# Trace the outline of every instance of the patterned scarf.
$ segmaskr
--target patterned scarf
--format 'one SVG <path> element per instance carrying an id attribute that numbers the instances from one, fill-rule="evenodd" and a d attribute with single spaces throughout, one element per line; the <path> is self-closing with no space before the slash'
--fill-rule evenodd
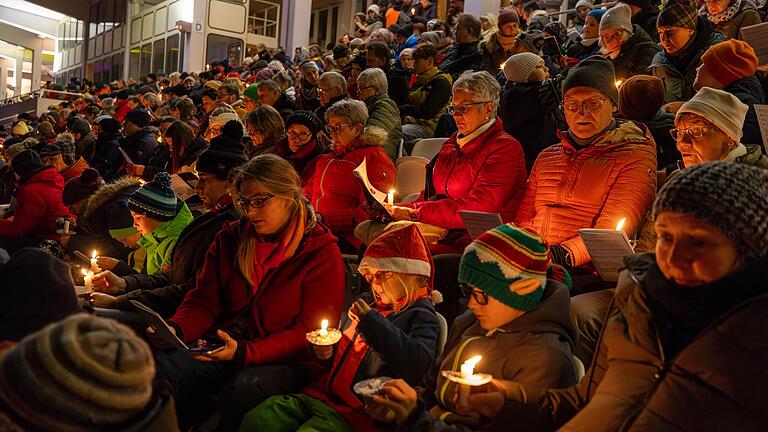
<path id="1" fill-rule="evenodd" d="M 718 24 L 732 20 L 733 18 L 740 9 L 743 0 L 733 0 L 730 6 L 720 13 L 713 15 L 708 12 L 705 3 L 699 10 L 699 15 L 706 15 L 707 20 L 714 25 L 718 25 Z"/>

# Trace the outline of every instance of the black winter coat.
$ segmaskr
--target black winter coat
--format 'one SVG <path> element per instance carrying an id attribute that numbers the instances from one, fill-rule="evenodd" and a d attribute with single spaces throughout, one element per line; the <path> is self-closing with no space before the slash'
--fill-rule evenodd
<path id="1" fill-rule="evenodd" d="M 617 58 L 612 61 L 614 67 L 616 80 L 625 80 L 635 75 L 641 74 L 645 74 L 654 57 L 661 49 L 641 27 L 636 24 L 633 27 L 633 35 L 623 45 Z"/>
<path id="2" fill-rule="evenodd" d="M 98 170 L 102 178 L 106 182 L 111 182 L 115 180 L 119 177 L 119 172 L 124 162 L 124 160 L 118 149 L 124 139 L 123 135 L 119 133 L 115 134 L 110 134 L 101 132 L 95 143 L 95 153 L 90 166 Z"/>
<path id="3" fill-rule="evenodd" d="M 409 75 L 406 71 L 399 69 L 395 69 L 388 65 L 385 65 L 383 69 L 387 77 L 388 87 L 387 91 L 389 98 L 396 102 L 398 106 L 405 104 L 410 89 L 408 84 L 409 80 Z"/>
<path id="4" fill-rule="evenodd" d="M 736 96 L 740 101 L 748 106 L 748 109 L 743 127 L 743 135 L 741 142 L 745 144 L 754 144 L 763 145 L 762 136 L 756 113 L 754 106 L 756 104 L 766 104 L 767 102 L 764 90 L 756 75 L 754 75 L 735 81 L 722 90 Z M 766 149 L 763 149 L 764 154 Z"/>
<path id="5" fill-rule="evenodd" d="M 156 133 L 156 129 L 152 127 L 147 127 L 130 136 L 126 136 L 121 143 L 123 149 L 128 155 L 134 164 L 139 165 L 148 165 L 151 157 L 154 155 L 157 144 Z"/>
<path id="6" fill-rule="evenodd" d="M 280 114 L 284 122 L 288 120 L 287 119 L 294 111 L 298 110 L 297 104 L 286 95 L 283 91 L 280 96 L 273 106 Z"/>
<path id="7" fill-rule="evenodd" d="M 171 317 L 183 300 L 187 292 L 195 286 L 196 276 L 202 267 L 210 244 L 225 223 L 237 220 L 238 216 L 232 204 L 217 212 L 209 212 L 195 219 L 182 231 L 172 252 L 171 267 L 169 273 L 159 272 L 152 275 L 136 274 L 125 276 L 126 288 L 127 293 L 117 297 L 116 309 L 133 310 L 129 300 L 136 300 L 152 308 L 164 317 Z"/>
<path id="8" fill-rule="evenodd" d="M 478 49 L 479 41 L 463 44 L 455 44 L 450 47 L 446 53 L 446 55 L 442 61 L 438 66 L 440 70 L 450 74 L 454 82 L 464 71 L 476 71 L 480 69 L 482 61 L 482 55 Z"/>

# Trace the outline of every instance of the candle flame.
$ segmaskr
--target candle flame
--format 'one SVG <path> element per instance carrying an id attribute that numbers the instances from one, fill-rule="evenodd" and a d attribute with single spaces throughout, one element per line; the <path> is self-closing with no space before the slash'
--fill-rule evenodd
<path id="1" fill-rule="evenodd" d="M 621 231 L 622 230 L 624 225 L 626 221 L 626 218 L 624 218 L 620 220 L 617 225 L 616 228 L 617 231 Z"/>
<path id="2" fill-rule="evenodd" d="M 464 379 L 470 379 L 474 374 L 474 369 L 476 364 L 483 358 L 479 355 L 466 360 L 460 367 L 461 374 Z"/>
<path id="3" fill-rule="evenodd" d="M 472 366 L 473 369 L 476 365 L 482 358 L 482 356 L 478 355 L 467 360 L 464 364 L 466 364 Z"/>
<path id="4" fill-rule="evenodd" d="M 620 87 L 623 82 L 623 80 L 618 80 L 616 82 L 615 80 L 615 85 L 618 89 Z"/>
<path id="5" fill-rule="evenodd" d="M 81 269 L 82 274 L 85 276 L 89 275 L 88 274 L 88 273 L 85 269 Z"/>
<path id="6" fill-rule="evenodd" d="M 502 62 L 500 65 L 500 70 L 503 70 L 506 62 Z"/>
<path id="7" fill-rule="evenodd" d="M 96 250 L 93 250 L 92 253 L 92 259 L 96 259 L 97 255 L 97 254 Z"/>
<path id="8" fill-rule="evenodd" d="M 328 321 L 327 319 L 323 319 L 321 323 L 321 329 L 323 330 L 327 330 L 328 325 Z"/>

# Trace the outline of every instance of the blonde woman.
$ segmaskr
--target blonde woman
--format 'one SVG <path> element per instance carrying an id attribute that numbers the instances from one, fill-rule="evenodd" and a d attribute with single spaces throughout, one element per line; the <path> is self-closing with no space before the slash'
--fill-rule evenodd
<path id="1" fill-rule="evenodd" d="M 189 343 L 213 337 L 225 343 L 223 348 L 209 354 L 192 357 L 180 350 L 161 354 L 158 364 L 175 390 L 179 420 L 183 430 L 196 423 L 201 403 L 235 375 L 240 374 L 222 395 L 222 405 L 228 412 L 222 417 L 238 425 L 241 414 L 269 396 L 300 390 L 309 380 L 307 367 L 312 361 L 306 346 L 305 333 L 319 327 L 323 318 L 335 322 L 341 314 L 345 279 L 342 260 L 335 238 L 327 229 L 316 223 L 313 209 L 301 196 L 299 176 L 288 162 L 274 155 L 262 155 L 254 158 L 236 170 L 233 178 L 235 206 L 242 219 L 224 225 L 209 249 L 195 287 L 189 292 L 171 320 L 179 337 Z"/>

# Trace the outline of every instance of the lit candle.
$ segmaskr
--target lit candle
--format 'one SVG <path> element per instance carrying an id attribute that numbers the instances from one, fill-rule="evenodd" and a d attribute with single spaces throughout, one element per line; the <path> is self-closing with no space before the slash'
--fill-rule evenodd
<path id="1" fill-rule="evenodd" d="M 395 190 L 393 189 L 389 191 L 387 197 L 387 201 L 389 205 L 393 205 L 394 203 L 394 198 Z"/>
<path id="2" fill-rule="evenodd" d="M 319 346 L 328 346 L 336 344 L 341 338 L 342 334 L 340 330 L 328 327 L 329 322 L 326 318 L 321 321 L 321 328 L 316 330 L 311 331 L 306 334 L 306 338 L 311 344 Z"/>
<path id="3" fill-rule="evenodd" d="M 502 62 L 500 65 L 500 70 L 503 70 L 506 62 Z"/>
<path id="4" fill-rule="evenodd" d="M 474 369 L 475 365 L 483 358 L 479 355 L 469 359 L 462 364 L 460 368 L 462 378 L 469 383 L 480 380 L 475 378 Z M 471 384 L 460 384 L 460 405 L 467 406 L 469 397 Z"/>
<path id="5" fill-rule="evenodd" d="M 618 89 L 620 86 L 623 82 L 623 80 L 619 80 L 615 81 L 615 85 Z"/>
<path id="6" fill-rule="evenodd" d="M 411 10 L 412 15 L 415 15 L 416 11 L 415 7 L 414 9 L 413 7 Z"/>
<path id="7" fill-rule="evenodd" d="M 65 219 L 64 222 L 63 232 L 64 234 L 68 234 L 69 233 L 70 221 L 67 219 Z"/>
<path id="8" fill-rule="evenodd" d="M 90 260 L 90 266 L 92 273 L 96 273 L 100 270 L 97 261 L 97 253 L 94 249 L 92 252 L 92 256 Z"/>
<path id="9" fill-rule="evenodd" d="M 616 228 L 617 231 L 622 231 L 624 225 L 626 221 L 626 218 L 624 218 L 620 220 L 617 225 Z"/>
<path id="10" fill-rule="evenodd" d="M 323 319 L 321 323 L 321 328 L 319 332 L 320 335 L 323 336 L 327 336 L 328 332 L 327 328 L 328 326 L 328 321 L 327 319 Z"/>
<path id="11" fill-rule="evenodd" d="M 84 286 L 88 288 L 92 288 L 93 287 L 92 282 L 93 276 L 93 272 L 87 271 L 83 268 L 82 271 L 84 279 Z"/>

